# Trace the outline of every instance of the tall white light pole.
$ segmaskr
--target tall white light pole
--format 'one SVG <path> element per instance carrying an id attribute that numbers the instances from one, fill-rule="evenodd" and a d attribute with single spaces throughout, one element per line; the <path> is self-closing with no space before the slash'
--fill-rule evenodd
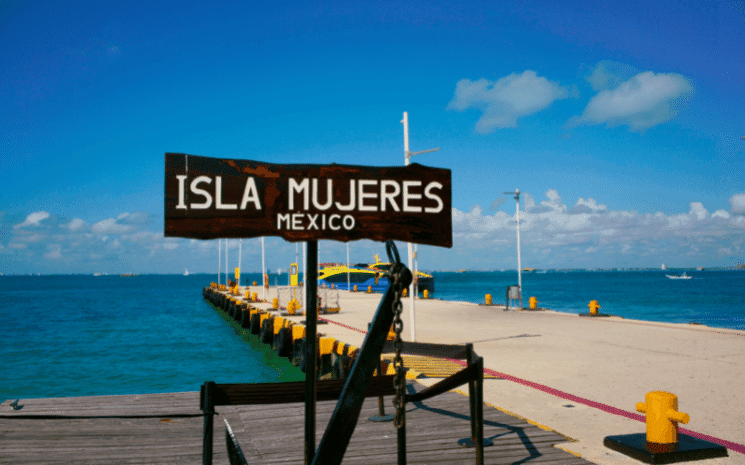
<path id="1" fill-rule="evenodd" d="M 409 151 L 409 138 L 408 117 L 408 113 L 404 111 L 402 121 L 404 132 L 404 144 L 405 166 L 409 166 L 409 161 L 412 156 L 439 150 L 439 148 L 430 149 L 413 153 Z M 410 323 L 411 329 L 410 333 L 412 342 L 415 342 L 415 299 L 417 291 L 415 282 L 416 280 L 416 275 L 413 271 L 414 279 L 409 287 L 410 299 Z M 408 256 L 408 268 L 412 271 L 412 260 L 413 256 L 412 249 L 412 244 L 407 242 Z"/>
<path id="2" fill-rule="evenodd" d="M 240 273 L 242 273 L 242 267 L 241 269 L 242 261 L 242 239 L 243 238 L 239 239 L 239 258 L 238 263 L 239 275 L 237 279 L 238 283 L 237 283 L 240 288 Z"/>
<path id="3" fill-rule="evenodd" d="M 222 254 L 221 247 L 221 239 L 218 239 L 218 277 L 217 281 L 218 287 L 219 287 L 221 275 L 221 252 Z"/>
<path id="4" fill-rule="evenodd" d="M 349 244 L 347 241 L 346 245 L 346 249 L 347 267 L 347 280 L 348 286 L 347 290 L 351 292 L 350 281 L 350 275 L 349 264 L 350 266 L 349 259 Z"/>
<path id="5" fill-rule="evenodd" d="M 229 280 L 228 275 L 229 277 L 228 260 L 228 245 L 229 241 L 226 237 L 225 246 L 225 268 L 226 280 L 226 284 L 227 286 Z"/>
<path id="6" fill-rule="evenodd" d="M 516 212 L 517 234 L 517 258 L 518 276 L 518 280 L 519 296 L 520 304 L 519 308 L 522 309 L 522 297 L 521 274 L 521 265 L 520 242 L 520 229 L 519 206 L 519 197 L 520 193 L 518 188 L 515 192 L 503 192 L 504 195 L 514 195 L 516 202 Z"/>

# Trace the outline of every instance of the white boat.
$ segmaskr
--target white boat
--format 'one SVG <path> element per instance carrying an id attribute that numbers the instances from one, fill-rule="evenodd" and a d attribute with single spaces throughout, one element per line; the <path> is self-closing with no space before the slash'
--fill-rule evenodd
<path id="1" fill-rule="evenodd" d="M 670 279 L 692 279 L 692 276 L 688 276 L 684 271 L 681 275 L 665 275 Z"/>
<path id="2" fill-rule="evenodd" d="M 184 276 L 189 276 L 188 268 L 187 270 L 185 267 Z"/>

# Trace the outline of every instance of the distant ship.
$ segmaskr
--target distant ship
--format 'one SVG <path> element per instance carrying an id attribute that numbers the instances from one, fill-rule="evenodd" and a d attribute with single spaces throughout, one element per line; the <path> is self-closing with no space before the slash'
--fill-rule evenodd
<path id="1" fill-rule="evenodd" d="M 188 268 L 187 270 L 186 267 L 183 275 L 185 276 L 189 276 Z"/>

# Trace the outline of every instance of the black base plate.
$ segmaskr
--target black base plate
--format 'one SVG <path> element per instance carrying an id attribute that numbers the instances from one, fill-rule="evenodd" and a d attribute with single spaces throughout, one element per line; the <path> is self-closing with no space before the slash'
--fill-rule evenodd
<path id="1" fill-rule="evenodd" d="M 599 313 L 595 314 L 587 313 L 580 313 L 579 316 L 582 317 L 609 317 L 613 315 Z"/>
<path id="2" fill-rule="evenodd" d="M 604 446 L 643 462 L 653 464 L 667 464 L 679 462 L 708 459 L 728 456 L 727 449 L 723 446 L 707 441 L 682 434 L 678 435 L 678 450 L 673 452 L 656 453 L 650 452 L 646 449 L 646 433 L 637 434 L 608 436 L 604 439 Z"/>

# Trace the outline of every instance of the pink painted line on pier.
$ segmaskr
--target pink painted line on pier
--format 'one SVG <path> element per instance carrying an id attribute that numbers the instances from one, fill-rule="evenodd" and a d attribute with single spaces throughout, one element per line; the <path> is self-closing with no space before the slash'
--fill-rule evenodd
<path id="1" fill-rule="evenodd" d="M 645 416 L 637 413 L 630 412 L 601 403 L 582 398 L 544 385 L 526 380 L 504 373 L 498 372 L 488 368 L 484 368 L 484 373 L 523 385 L 555 396 L 564 399 L 598 409 L 604 412 L 642 422 L 646 421 Z M 745 454 L 745 445 L 699 433 L 680 427 L 679 432 L 683 433 L 696 438 L 712 442 L 723 446 L 730 450 Z M 366 334 L 366 331 L 346 325 L 331 320 L 321 319 L 324 321 L 335 324 L 360 333 Z M 466 362 L 462 360 L 446 359 L 462 366 L 466 366 Z"/>
<path id="2" fill-rule="evenodd" d="M 488 368 L 484 368 L 484 373 L 527 386 L 557 397 L 598 409 L 604 412 L 642 422 L 646 422 L 646 417 L 637 413 L 630 412 L 601 403 L 586 399 L 537 383 L 526 380 L 504 373 L 498 372 Z M 679 432 L 683 433 L 696 438 L 709 441 L 723 446 L 729 449 L 745 455 L 745 445 L 714 437 L 705 434 L 692 431 L 680 427 Z M 466 366 L 466 362 L 461 360 L 448 359 L 462 366 Z"/>

